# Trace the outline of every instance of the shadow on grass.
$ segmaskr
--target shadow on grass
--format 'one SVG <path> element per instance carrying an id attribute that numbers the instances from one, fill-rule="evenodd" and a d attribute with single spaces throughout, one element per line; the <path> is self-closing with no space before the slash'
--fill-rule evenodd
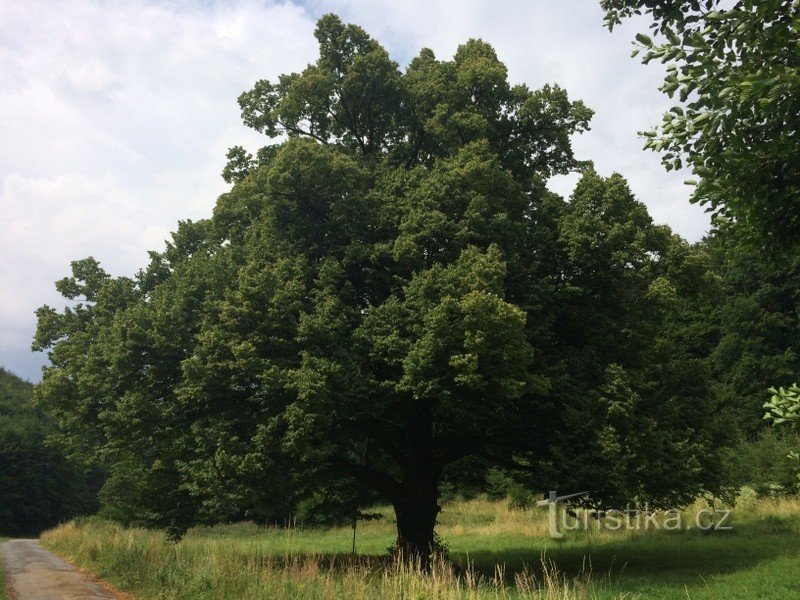
<path id="1" fill-rule="evenodd" d="M 800 520 L 796 517 L 768 516 L 757 520 L 734 523 L 734 531 L 716 532 L 705 535 L 696 530 L 677 532 L 654 532 L 644 535 L 575 534 L 562 543 L 540 537 L 496 536 L 484 539 L 468 535 L 453 536 L 451 559 L 456 577 L 463 574 L 468 564 L 477 574 L 491 580 L 500 569 L 509 585 L 513 585 L 517 574 L 524 571 L 539 581 L 543 581 L 542 564 L 544 558 L 551 573 L 553 568 L 566 580 L 590 581 L 599 585 L 598 597 L 684 598 L 691 592 L 691 598 L 751 599 L 754 593 L 769 590 L 770 598 L 793 599 L 800 597 L 800 575 L 793 567 L 800 559 Z M 303 574 L 303 564 L 310 561 L 323 570 L 342 571 L 354 569 L 361 573 L 379 576 L 381 572 L 397 569 L 394 560 L 385 553 L 353 556 L 349 553 L 300 553 L 282 556 L 266 552 L 253 557 L 252 549 L 242 550 L 241 558 L 244 563 L 263 562 L 264 566 L 283 566 Z"/>
<path id="2" fill-rule="evenodd" d="M 594 580 L 602 581 L 618 590 L 633 591 L 653 581 L 672 586 L 696 585 L 706 578 L 749 570 L 761 564 L 785 557 L 800 558 L 800 538 L 797 521 L 793 519 L 770 518 L 754 523 L 739 524 L 733 531 L 716 532 L 705 535 L 697 531 L 663 532 L 631 537 L 577 537 L 562 543 L 532 537 L 530 545 L 520 545 L 520 538 L 509 539 L 506 547 L 502 540 L 495 540 L 494 549 L 452 553 L 451 560 L 458 574 L 468 565 L 480 575 L 491 578 L 496 574 L 498 565 L 502 565 L 509 584 L 513 583 L 516 574 L 524 571 L 541 577 L 543 559 L 567 578 L 589 576 Z M 317 555 L 313 557 L 321 566 L 337 570 L 355 567 L 366 572 L 392 567 L 393 559 L 386 555 L 361 555 L 354 557 L 349 553 Z M 280 564 L 288 560 L 301 561 L 312 557 L 307 555 L 277 560 Z"/>
<path id="3" fill-rule="evenodd" d="M 538 548 L 514 546 L 492 550 L 453 554 L 452 559 L 455 564 L 465 566 L 468 562 L 479 573 L 486 575 L 494 573 L 497 565 L 505 565 L 508 579 L 513 580 L 514 574 L 524 570 L 537 574 L 541 572 L 543 559 L 567 577 L 579 577 L 589 572 L 593 579 L 603 579 L 624 590 L 626 581 L 635 587 L 638 582 L 652 578 L 680 585 L 697 583 L 700 579 L 752 569 L 760 564 L 784 557 L 800 558 L 800 539 L 796 522 L 780 519 L 771 519 L 766 522 L 742 525 L 733 530 L 702 534 L 698 531 L 654 533 L 650 535 L 618 539 L 609 538 L 593 539 L 589 537 L 562 542 L 550 541 L 540 544 Z"/>

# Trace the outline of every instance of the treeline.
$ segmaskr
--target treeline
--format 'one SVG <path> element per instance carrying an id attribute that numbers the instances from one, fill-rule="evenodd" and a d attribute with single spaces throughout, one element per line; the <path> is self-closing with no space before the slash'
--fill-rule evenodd
<path id="1" fill-rule="evenodd" d="M 33 386 L 0 367 L 0 535 L 9 536 L 37 535 L 41 531 L 80 514 L 91 514 L 98 509 L 97 492 L 101 478 L 70 462 L 56 445 L 48 443 L 48 438 L 58 433 L 55 425 L 45 412 L 32 405 Z"/>
<path id="2" fill-rule="evenodd" d="M 727 460 L 728 478 L 732 486 L 748 485 L 761 494 L 796 493 L 800 490 L 799 464 L 789 456 L 800 448 L 800 439 L 796 431 L 782 427 L 772 428 L 771 421 L 765 420 L 765 402 L 771 397 L 767 389 L 777 386 L 789 386 L 797 380 L 800 368 L 800 260 L 793 254 L 777 256 L 769 252 L 755 252 L 748 240 L 742 240 L 735 228 L 724 227 L 700 244 L 712 259 L 714 272 L 720 283 L 718 295 L 700 314 L 708 338 L 713 342 L 704 351 L 714 392 L 720 405 L 726 407 L 732 417 L 731 426 L 739 441 L 733 445 Z"/>

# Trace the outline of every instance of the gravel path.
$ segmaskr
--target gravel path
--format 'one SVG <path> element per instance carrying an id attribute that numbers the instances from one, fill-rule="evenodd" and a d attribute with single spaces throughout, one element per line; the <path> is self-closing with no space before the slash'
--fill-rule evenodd
<path id="1" fill-rule="evenodd" d="M 0 545 L 0 553 L 6 569 L 6 585 L 13 600 L 116 600 L 118 597 L 80 572 L 76 568 L 54 554 L 42 548 L 37 540 L 11 540 Z"/>

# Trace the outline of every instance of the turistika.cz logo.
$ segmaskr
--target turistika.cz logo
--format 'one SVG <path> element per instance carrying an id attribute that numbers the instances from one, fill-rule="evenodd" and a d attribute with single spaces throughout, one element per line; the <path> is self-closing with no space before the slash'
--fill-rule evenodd
<path id="1" fill-rule="evenodd" d="M 547 499 L 537 502 L 537 506 L 548 508 L 548 527 L 550 536 L 554 539 L 564 539 L 564 531 L 574 531 L 587 530 L 592 526 L 596 529 L 602 529 L 611 531 L 626 530 L 657 530 L 674 531 L 695 528 L 705 532 L 733 530 L 732 526 L 728 525 L 731 510 L 722 508 L 708 508 L 699 510 L 692 519 L 682 511 L 676 508 L 653 512 L 647 504 L 628 504 L 624 510 L 610 509 L 605 510 L 593 509 L 586 509 L 579 513 L 570 514 L 561 508 L 564 502 L 588 494 L 586 491 L 560 496 L 554 491 L 550 491 Z"/>

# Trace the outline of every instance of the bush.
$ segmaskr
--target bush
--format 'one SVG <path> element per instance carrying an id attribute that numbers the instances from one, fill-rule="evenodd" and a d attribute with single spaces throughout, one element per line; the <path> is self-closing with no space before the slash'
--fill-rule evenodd
<path id="1" fill-rule="evenodd" d="M 512 508 L 521 509 L 525 510 L 534 506 L 536 502 L 536 498 L 533 493 L 532 493 L 519 483 L 513 482 L 508 486 L 508 494 L 509 506 Z"/>
<path id="2" fill-rule="evenodd" d="M 792 432 L 768 429 L 761 433 L 758 438 L 752 441 L 743 440 L 732 449 L 726 468 L 730 487 L 737 489 L 745 486 L 750 488 L 760 497 L 768 497 L 790 495 L 798 492 L 797 463 L 789 455 L 800 446 L 800 436 Z"/>

